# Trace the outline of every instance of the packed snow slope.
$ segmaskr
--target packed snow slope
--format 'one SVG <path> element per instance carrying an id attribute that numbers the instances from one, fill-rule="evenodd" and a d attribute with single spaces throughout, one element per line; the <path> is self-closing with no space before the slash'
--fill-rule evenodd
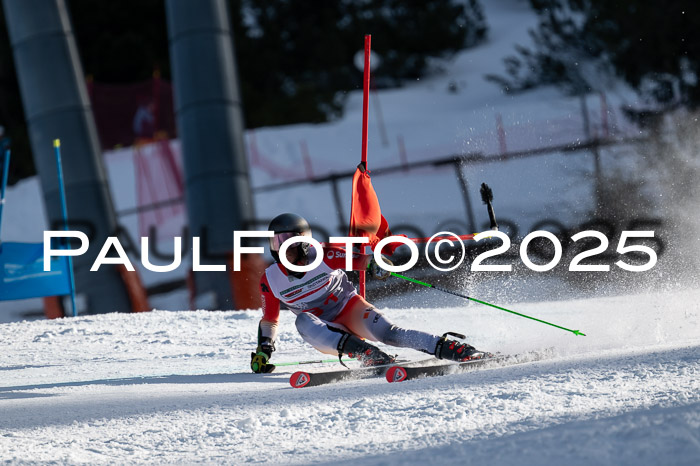
<path id="1" fill-rule="evenodd" d="M 547 356 L 544 360 L 456 375 L 391 384 L 379 378 L 304 389 L 291 389 L 287 380 L 295 366 L 280 367 L 274 374 L 258 375 L 248 372 L 249 354 L 254 345 L 259 312 L 155 312 L 139 314 L 109 314 L 58 320 L 0 324 L 0 459 L 11 464 L 29 462 L 82 463 L 223 463 L 299 464 L 361 461 L 365 464 L 611 464 L 700 464 L 700 290 L 569 301 L 513 304 L 515 310 L 587 333 L 582 337 L 476 304 L 453 308 L 384 310 L 398 324 L 434 332 L 461 331 L 479 348 L 508 353 L 535 351 Z M 278 348 L 273 358 L 277 363 L 320 357 L 296 334 L 291 313 L 283 312 Z M 401 356 L 422 356 L 402 348 Z M 337 365 L 329 363 L 316 369 L 325 370 Z"/>

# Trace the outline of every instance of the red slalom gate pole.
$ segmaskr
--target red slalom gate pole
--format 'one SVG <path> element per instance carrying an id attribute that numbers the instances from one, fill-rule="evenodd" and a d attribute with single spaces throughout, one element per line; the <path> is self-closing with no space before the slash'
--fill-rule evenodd
<path id="1" fill-rule="evenodd" d="M 363 114 L 362 137 L 362 161 L 365 165 L 367 169 L 368 128 L 368 111 L 369 101 L 370 79 L 370 66 L 371 44 L 371 35 L 365 35 L 364 52 L 364 66 L 363 89 Z"/>
<path id="2" fill-rule="evenodd" d="M 362 158 L 361 160 L 367 170 L 368 129 L 368 111 L 369 101 L 370 79 L 370 66 L 371 44 L 371 35 L 365 35 L 364 50 L 363 100 L 362 144 Z M 359 292 L 360 296 L 365 297 L 366 283 L 366 271 L 359 271 Z"/>

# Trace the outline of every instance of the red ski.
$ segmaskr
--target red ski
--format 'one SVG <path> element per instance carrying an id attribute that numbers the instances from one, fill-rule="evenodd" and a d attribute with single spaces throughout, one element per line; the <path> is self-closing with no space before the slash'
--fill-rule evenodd
<path id="1" fill-rule="evenodd" d="M 290 378 L 290 385 L 294 388 L 298 388 L 311 387 L 349 380 L 355 380 L 381 376 L 385 374 L 388 369 L 395 367 L 395 362 L 394 364 L 357 368 L 318 372 L 298 371 L 292 374 Z M 411 367 L 423 364 L 429 364 L 433 362 L 433 358 L 407 362 L 401 362 L 401 367 Z"/>

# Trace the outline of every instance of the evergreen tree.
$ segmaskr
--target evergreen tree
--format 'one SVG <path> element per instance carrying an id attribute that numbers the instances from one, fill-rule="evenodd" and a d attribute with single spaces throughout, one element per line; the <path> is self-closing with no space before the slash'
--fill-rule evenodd
<path id="1" fill-rule="evenodd" d="M 247 124 L 252 127 L 300 122 L 323 122 L 340 114 L 345 92 L 362 87 L 362 74 L 354 65 L 355 54 L 363 48 L 364 34 L 373 34 L 373 52 L 381 58 L 381 64 L 373 73 L 373 83 L 378 87 L 392 87 L 423 76 L 430 71 L 428 57 L 442 57 L 478 43 L 485 38 L 487 29 L 480 5 L 474 0 L 459 3 L 447 0 L 413 1 L 391 0 L 310 2 L 301 0 L 233 0 L 234 29 L 236 33 L 236 49 L 245 101 Z"/>
<path id="2" fill-rule="evenodd" d="M 694 109 L 700 102 L 700 89 L 698 79 L 700 60 L 700 3 L 693 0 L 671 0 L 663 2 L 648 0 L 611 1 L 607 0 L 529 0 L 539 17 L 538 29 L 530 32 L 534 42 L 534 48 L 516 47 L 517 55 L 505 59 L 507 77 L 488 76 L 509 91 L 517 91 L 548 84 L 557 84 L 572 95 L 599 89 L 601 77 L 614 76 L 621 78 L 660 109 L 682 105 Z"/>

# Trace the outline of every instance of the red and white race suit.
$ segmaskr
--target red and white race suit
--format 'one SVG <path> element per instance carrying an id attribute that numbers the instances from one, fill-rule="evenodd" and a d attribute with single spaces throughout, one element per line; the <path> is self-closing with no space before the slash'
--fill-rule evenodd
<path id="1" fill-rule="evenodd" d="M 339 354 L 338 344 L 343 332 L 349 332 L 360 337 L 394 346 L 409 347 L 432 354 L 438 341 L 438 336 L 419 331 L 403 329 L 394 325 L 388 319 L 357 293 L 344 271 L 346 259 L 346 248 L 328 245 L 323 250 L 324 257 L 319 266 L 300 277 L 291 275 L 281 264 L 276 263 L 267 268 L 260 281 L 263 316 L 260 323 L 261 336 L 276 340 L 277 330 L 281 303 L 297 316 L 295 324 L 303 339 L 323 353 Z M 352 261 L 352 270 L 365 270 L 372 256 L 353 252 Z M 312 263 L 316 257 L 316 249 L 310 248 L 307 262 Z"/>

